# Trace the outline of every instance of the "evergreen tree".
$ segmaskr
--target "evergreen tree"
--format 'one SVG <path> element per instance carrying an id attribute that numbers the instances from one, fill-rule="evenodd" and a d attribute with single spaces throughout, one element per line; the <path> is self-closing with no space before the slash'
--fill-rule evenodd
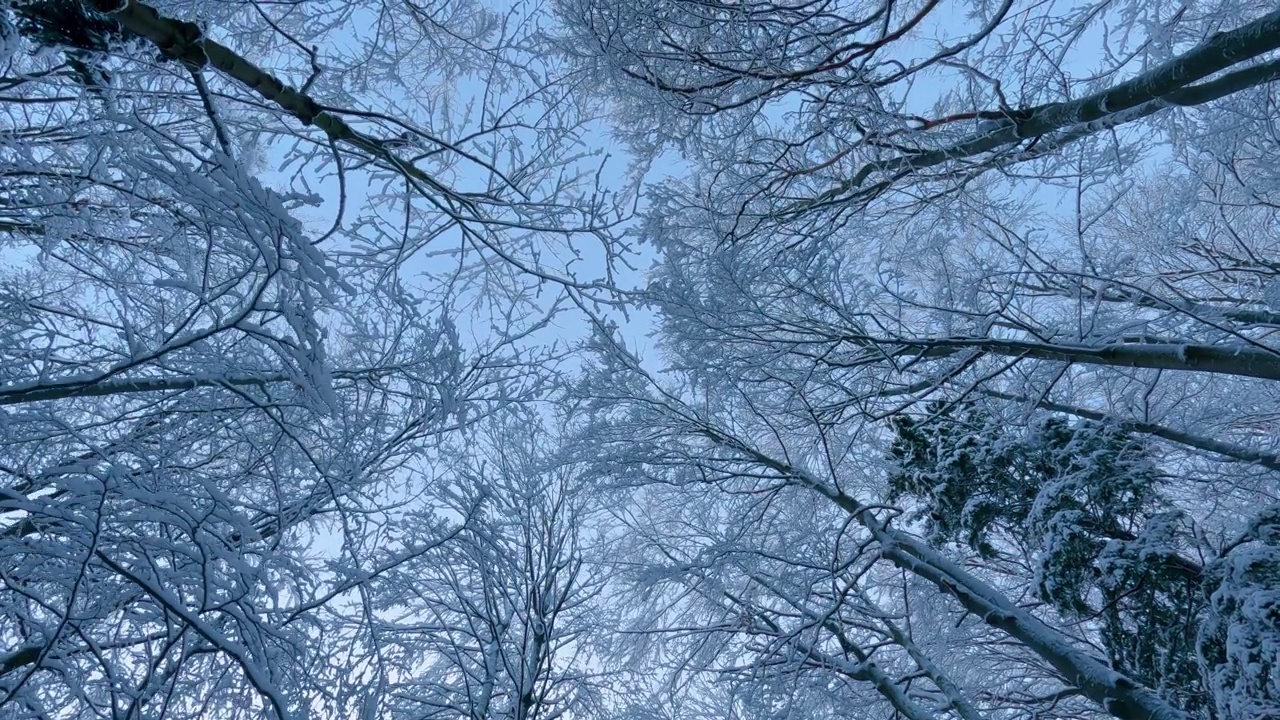
<path id="1" fill-rule="evenodd" d="M 1187 543 L 1186 519 L 1162 500 L 1159 491 L 1161 477 L 1145 445 L 1125 430 L 1086 421 L 1073 424 L 1058 416 L 1041 417 L 1017 433 L 977 407 L 953 411 L 936 404 L 924 420 L 896 417 L 890 454 L 895 468 L 889 479 L 891 498 L 918 502 L 914 517 L 925 522 L 933 544 L 962 543 L 986 559 L 1021 555 L 1033 563 L 1036 594 L 1066 616 L 1098 622 L 1101 642 L 1115 668 L 1142 678 L 1190 713 L 1205 710 L 1209 701 L 1195 657 L 1196 638 L 1205 610 L 1203 567 L 1178 553 Z"/>
<path id="2" fill-rule="evenodd" d="M 1259 513 L 1239 542 L 1206 568 L 1207 617 L 1200 627 L 1199 650 L 1201 670 L 1212 693 L 1214 707 L 1219 717 L 1264 720 L 1280 720 L 1280 505 L 1271 505 Z"/>

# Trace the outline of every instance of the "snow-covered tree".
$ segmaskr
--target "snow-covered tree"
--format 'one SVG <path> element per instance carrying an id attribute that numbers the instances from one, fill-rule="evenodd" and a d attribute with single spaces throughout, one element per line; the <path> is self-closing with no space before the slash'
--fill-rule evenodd
<path id="1" fill-rule="evenodd" d="M 1276 344 L 1277 138 L 1275 122 L 1280 16 L 1266 3 L 1097 2 L 1093 3 L 734 3 L 562 0 L 567 48 L 611 100 L 620 132 L 644 157 L 678 156 L 685 165 L 652 188 L 641 235 L 658 249 L 645 299 L 658 315 L 661 371 L 648 376 L 609 331 L 588 394 L 597 399 L 602 437 L 613 437 L 617 479 L 730 498 L 780 487 L 816 494 L 842 513 L 875 559 L 931 587 L 991 635 L 931 648 L 936 663 L 948 653 L 982 653 L 972 664 L 993 670 L 960 685 L 981 711 L 1001 716 L 1250 717 L 1277 711 L 1264 682 L 1267 652 L 1256 590 L 1265 570 L 1232 565 L 1266 545 L 1249 535 L 1261 509 L 1275 504 L 1280 346 Z M 731 516 L 723 532 L 764 553 L 768 539 Z M 1000 656 L 1016 658 L 1029 684 L 1012 688 Z M 896 449 L 917 459 L 909 470 L 892 459 L 895 428 L 910 435 Z M 623 437 L 645 437 L 654 447 L 628 452 Z M 872 596 L 903 615 L 906 597 Z M 1228 626 L 1251 638 L 1225 647 Z M 1178 629 L 1143 632 L 1178 617 Z"/>
<path id="2" fill-rule="evenodd" d="M 556 0 L 547 7 L 507 1 L 16 0 L 0 8 L 0 709 L 3 719 L 390 718 L 409 720 L 680 720 L 806 718 L 1228 720 L 1280 717 L 1279 513 L 1280 247 L 1280 11 L 1257 0 L 1105 0 L 1018 5 L 1011 0 L 727 3 L 719 0 Z M 619 188 L 654 178 L 634 225 L 603 164 L 606 113 L 635 161 Z M 610 313 L 652 310 L 658 363 L 635 356 Z M 640 292 L 617 288 L 631 238 L 647 244 L 655 261 Z M 561 333 L 588 338 L 575 355 Z"/>
<path id="3" fill-rule="evenodd" d="M 1195 541 L 1194 523 L 1161 496 L 1163 480 L 1143 443 L 1130 433 L 1085 421 L 1072 426 L 1060 416 L 1041 417 L 1030 427 L 1012 431 L 978 409 L 957 415 L 937 406 L 924 422 L 905 416 L 895 417 L 888 499 L 895 501 L 914 500 L 935 544 L 962 542 L 981 557 L 1025 564 L 1038 596 L 1064 616 L 1099 624 L 1099 638 L 1113 666 L 1141 678 L 1183 709 L 1197 713 L 1208 702 L 1196 659 L 1196 637 L 1204 618 L 1203 567 L 1184 553 L 1204 550 Z"/>
<path id="4" fill-rule="evenodd" d="M 602 586 L 600 565 L 589 561 L 586 550 L 594 532 L 597 498 L 583 482 L 576 468 L 560 460 L 554 428 L 531 412 L 517 411 L 492 420 L 465 442 L 442 447 L 439 463 L 448 469 L 448 481 L 429 483 L 420 490 L 429 512 L 468 518 L 453 540 L 377 579 L 367 594 L 367 614 L 354 630 L 370 666 L 373 716 L 454 720 L 549 720 L 593 716 L 601 711 L 601 668 L 592 662 L 593 645 L 602 641 L 593 603 Z"/>
<path id="5" fill-rule="evenodd" d="M 653 650 L 682 672 L 698 669 L 704 676 L 743 677 L 794 686 L 793 674 L 818 687 L 839 686 L 832 703 L 918 717 L 954 713 L 962 718 L 1024 710 L 1068 718 L 1090 713 L 1085 697 L 1123 717 L 1178 716 L 1177 711 L 1133 679 L 1117 672 L 1086 646 L 1075 629 L 1054 627 L 1039 611 L 1019 605 L 1029 594 L 1026 583 L 974 573 L 890 523 L 900 510 L 868 499 L 883 483 L 883 465 L 839 426 L 761 412 L 783 399 L 728 385 L 700 389 L 647 377 L 632 363 L 634 378 L 621 383 L 626 355 L 617 345 L 601 343 L 605 358 L 582 391 L 597 398 L 594 419 L 583 443 L 603 477 L 638 494 L 636 513 L 646 556 L 625 559 L 625 567 L 639 565 L 638 592 L 658 593 L 637 632 L 675 637 Z M 960 607 L 937 602 L 939 590 L 951 596 Z M 657 506 L 644 502 L 651 497 L 665 499 Z"/>
<path id="6" fill-rule="evenodd" d="M 1280 600 L 1276 585 L 1280 579 L 1280 557 L 1277 531 L 1279 514 L 1274 505 L 1260 512 L 1238 544 L 1208 567 L 1210 611 L 1208 622 L 1201 628 L 1200 655 L 1220 717 L 1275 717 L 1280 700 L 1280 686 L 1277 682 L 1277 669 L 1280 665 L 1280 626 L 1277 622 Z"/>
<path id="7" fill-rule="evenodd" d="M 480 518 L 417 510 L 393 530 L 386 523 L 405 514 L 403 484 L 445 482 L 412 466 L 473 423 L 538 396 L 558 351 L 534 342 L 564 292 L 588 293 L 612 255 L 607 199 L 595 187 L 596 162 L 580 146 L 590 119 L 551 60 L 542 61 L 524 9 L 471 3 L 162 3 L 23 0 L 0 7 L 0 626 L 0 717 L 15 718 L 345 717 L 362 675 L 343 629 L 374 581 L 455 541 Z M 593 258 L 595 276 L 571 267 L 575 253 Z"/>

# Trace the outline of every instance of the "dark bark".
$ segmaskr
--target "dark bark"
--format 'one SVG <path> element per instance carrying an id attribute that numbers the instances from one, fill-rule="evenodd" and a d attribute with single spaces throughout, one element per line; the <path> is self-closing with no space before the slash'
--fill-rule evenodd
<path id="1" fill-rule="evenodd" d="M 976 337 L 918 338 L 882 338 L 849 333 L 841 339 L 855 345 L 875 349 L 866 355 L 846 362 L 829 361 L 837 365 L 862 365 L 886 358 L 903 360 L 944 358 L 968 352 L 1073 363 L 1221 374 L 1280 381 L 1280 351 L 1256 345 L 1207 345 L 1172 343 L 1114 343 L 1095 346 Z"/>
<path id="2" fill-rule="evenodd" d="M 796 204 L 789 212 L 802 212 L 814 205 L 876 195 L 883 182 L 863 187 L 872 175 L 887 174 L 896 179 L 954 160 L 969 158 L 1044 137 L 1052 148 L 1086 135 L 1145 117 L 1168 106 L 1196 106 L 1280 77 L 1280 60 L 1238 70 L 1199 85 L 1193 84 L 1239 64 L 1280 48 L 1280 11 L 1274 11 L 1237 29 L 1215 34 L 1195 48 L 1131 80 L 1077 100 L 1009 110 L 984 111 L 978 115 L 1009 116 L 1018 119 L 997 130 L 943 149 L 907 154 L 866 164 L 851 178 L 813 200 Z M 1094 131 L 1080 130 L 1096 123 Z M 1067 133 L 1055 140 L 1053 133 Z"/>

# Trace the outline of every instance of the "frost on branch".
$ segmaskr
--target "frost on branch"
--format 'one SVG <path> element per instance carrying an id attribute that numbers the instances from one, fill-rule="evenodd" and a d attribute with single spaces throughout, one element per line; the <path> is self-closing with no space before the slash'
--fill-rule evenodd
<path id="1" fill-rule="evenodd" d="M 1210 606 L 1207 619 L 1200 631 L 1199 656 L 1218 714 L 1225 718 L 1280 718 L 1280 507 L 1271 506 L 1255 519 L 1244 542 L 1210 565 L 1206 572 Z"/>
<path id="2" fill-rule="evenodd" d="M 1203 620 L 1202 567 L 1182 554 L 1192 546 L 1187 519 L 1162 498 L 1161 477 L 1141 442 L 1125 432 L 1086 421 L 1073 425 L 1056 416 L 1041 417 L 1024 430 L 1011 428 L 979 410 L 958 411 L 935 405 L 933 415 L 920 422 L 905 416 L 895 419 L 897 436 L 890 452 L 895 464 L 890 480 L 891 497 L 912 502 L 936 544 L 962 543 L 986 559 L 1025 558 L 1033 569 L 1032 581 L 1037 595 L 1065 616 L 1100 622 L 1102 641 L 1115 667 L 1143 679 L 1182 708 L 1196 713 L 1209 702 L 1194 657 L 1195 630 Z"/>
<path id="3" fill-rule="evenodd" d="M 581 172 L 559 147 L 578 139 L 574 108 L 553 109 L 557 83 L 528 62 L 518 77 L 500 77 L 516 50 L 493 14 L 467 2 L 381 8 L 380 30 L 395 25 L 397 40 L 362 57 L 356 22 L 370 7 L 339 3 L 322 17 L 267 3 L 165 4 L 143 29 L 206 32 L 238 45 L 218 56 L 240 74 L 173 60 L 172 48 L 71 0 L 25 1 L 0 8 L 0 497 L 0 717 L 271 718 L 346 716 L 354 696 L 366 710 L 383 701 L 367 657 L 378 656 L 382 612 L 354 601 L 394 578 L 412 588 L 412 575 L 394 573 L 453 541 L 473 507 L 433 506 L 424 488 L 452 470 L 428 468 L 452 435 L 534 397 L 555 354 L 530 339 L 546 319 L 535 260 L 546 239 L 579 235 L 558 219 L 580 219 L 591 237 L 602 206 L 566 208 L 559 200 L 579 196 Z M 345 115 L 365 139 L 412 127 L 424 169 L 405 175 L 375 141 L 340 145 L 265 100 L 257 85 L 280 90 L 284 77 L 335 103 L 390 112 Z M 440 675 L 414 660 L 390 673 L 399 682 L 428 685 Z M 477 104 L 458 101 L 451 72 L 480 78 Z M 432 243 L 426 283 L 408 258 Z M 512 135 L 543 143 L 533 161 L 517 152 Z M 428 55 L 444 60 L 420 75 L 407 69 Z M 438 96 L 404 92 L 439 81 Z M 481 190 L 452 186 L 463 174 Z M 448 174 L 461 161 L 478 170 Z"/>

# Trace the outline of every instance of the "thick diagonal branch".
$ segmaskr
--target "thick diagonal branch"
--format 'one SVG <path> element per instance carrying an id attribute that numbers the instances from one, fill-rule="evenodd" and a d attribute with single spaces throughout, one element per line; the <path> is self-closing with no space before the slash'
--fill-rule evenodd
<path id="1" fill-rule="evenodd" d="M 1275 80 L 1280 71 L 1276 61 L 1238 70 L 1200 85 L 1194 83 L 1280 48 L 1280 9 L 1231 31 L 1217 33 L 1193 49 L 1126 82 L 1073 101 L 1051 103 L 1007 112 L 985 112 L 980 114 L 1010 118 L 998 131 L 981 134 L 951 146 L 929 151 L 908 153 L 864 164 L 853 176 L 814 200 L 796 204 L 789 212 L 802 212 L 816 204 L 836 202 L 874 193 L 883 183 L 862 187 L 873 174 L 899 178 L 955 160 L 969 158 L 1063 131 L 1072 139 L 1144 117 L 1165 107 L 1199 105 L 1250 87 Z"/>
<path id="2" fill-rule="evenodd" d="M 0 406 L 73 398 L 110 396 L 127 394 L 182 391 L 207 387 L 238 386 L 259 386 L 292 381 L 292 377 L 281 374 L 266 374 L 250 376 L 212 376 L 164 377 L 129 379 L 110 379 L 99 375 L 89 378 L 80 378 L 46 382 L 24 383 L 0 387 Z"/>
<path id="3" fill-rule="evenodd" d="M 867 349 L 850 358 L 830 361 L 832 365 L 865 365 L 884 360 L 938 359 L 971 353 L 1095 365 L 1197 372 L 1280 380 L 1280 352 L 1263 346 L 1239 344 L 1219 345 L 1132 342 L 1109 343 L 1096 346 L 980 337 L 914 338 L 876 337 L 850 332 L 840 339 Z"/>
<path id="4" fill-rule="evenodd" d="M 353 128 L 337 114 L 326 110 L 311 97 L 286 85 L 273 75 L 222 44 L 208 37 L 193 23 L 163 16 L 157 10 L 136 0 L 89 0 L 97 12 L 108 14 L 129 30 L 149 40 L 166 55 L 182 62 L 194 71 L 208 66 L 228 76 L 305 124 L 317 127 L 335 142 L 348 144 L 381 161 L 432 190 L 459 202 L 466 201 L 421 169 L 388 150 L 382 142 Z"/>
<path id="5" fill-rule="evenodd" d="M 1188 716 L 1167 703 L 1156 693 L 1136 680 L 1111 668 L 1101 659 L 1076 647 L 1072 641 L 1025 609 L 1014 604 L 1004 594 L 910 536 L 889 527 L 874 515 L 871 508 L 839 489 L 786 462 L 778 460 L 711 426 L 697 423 L 695 431 L 712 442 L 741 456 L 743 460 L 767 469 L 798 485 L 823 495 L 869 530 L 880 546 L 881 556 L 903 569 L 934 584 L 957 600 L 960 605 L 990 626 L 1016 639 L 1044 660 L 1087 697 L 1121 720 L 1187 720 Z"/>

